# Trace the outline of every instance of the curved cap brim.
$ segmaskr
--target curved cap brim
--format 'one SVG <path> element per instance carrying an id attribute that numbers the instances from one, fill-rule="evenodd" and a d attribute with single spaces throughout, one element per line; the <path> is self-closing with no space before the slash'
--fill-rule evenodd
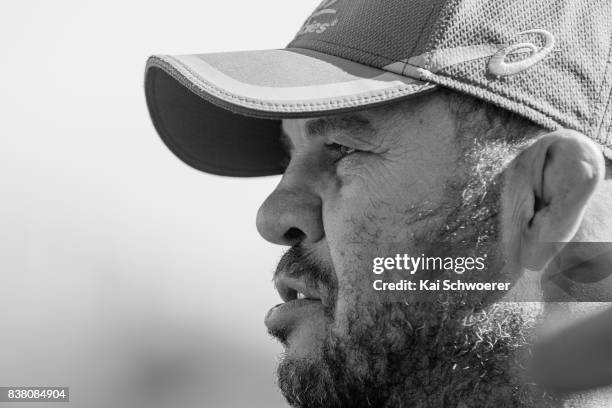
<path id="1" fill-rule="evenodd" d="M 163 141 L 179 158 L 196 169 L 215 174 L 233 176 L 259 176 L 283 173 L 285 152 L 280 139 L 280 120 L 286 118 L 323 116 L 335 113 L 373 107 L 434 89 L 435 85 L 314 51 L 293 48 L 288 49 L 174 56 L 151 56 L 147 63 L 145 81 L 147 104 L 154 124 Z"/>

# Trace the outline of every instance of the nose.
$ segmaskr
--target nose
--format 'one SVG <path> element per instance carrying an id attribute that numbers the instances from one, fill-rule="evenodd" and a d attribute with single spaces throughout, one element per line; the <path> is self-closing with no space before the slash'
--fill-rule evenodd
<path id="1" fill-rule="evenodd" d="M 277 187 L 268 197 L 261 206 L 257 215 L 257 228 L 261 236 L 270 242 L 281 245 L 291 246 L 302 243 L 313 243 L 320 240 L 325 236 L 322 221 L 322 208 L 320 196 L 315 193 L 308 185 L 299 185 L 295 182 L 296 177 L 286 174 Z"/>

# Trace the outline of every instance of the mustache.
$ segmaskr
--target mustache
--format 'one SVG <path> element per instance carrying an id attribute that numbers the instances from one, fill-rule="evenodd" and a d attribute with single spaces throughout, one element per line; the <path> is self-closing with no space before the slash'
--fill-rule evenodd
<path id="1" fill-rule="evenodd" d="M 281 275 L 305 281 L 307 285 L 315 287 L 323 286 L 333 293 L 336 289 L 337 285 L 332 268 L 313 258 L 304 247 L 297 245 L 288 249 L 281 258 L 274 273 L 274 279 Z"/>

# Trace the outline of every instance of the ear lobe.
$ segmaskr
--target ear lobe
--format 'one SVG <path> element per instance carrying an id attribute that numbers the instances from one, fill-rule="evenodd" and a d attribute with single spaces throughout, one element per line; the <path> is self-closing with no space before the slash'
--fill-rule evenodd
<path id="1" fill-rule="evenodd" d="M 523 193 L 525 198 L 530 197 L 529 202 L 533 208 L 522 208 L 523 216 L 519 218 L 523 224 L 518 226 L 516 233 L 520 234 L 519 260 L 523 267 L 533 270 L 543 270 L 548 263 L 562 248 L 564 243 L 572 240 L 580 225 L 587 205 L 593 193 L 605 175 L 605 168 L 602 153 L 597 145 L 581 133 L 564 129 L 542 136 L 515 160 L 530 162 L 517 163 L 523 169 L 522 174 L 528 180 L 523 180 L 522 187 L 532 189 Z"/>

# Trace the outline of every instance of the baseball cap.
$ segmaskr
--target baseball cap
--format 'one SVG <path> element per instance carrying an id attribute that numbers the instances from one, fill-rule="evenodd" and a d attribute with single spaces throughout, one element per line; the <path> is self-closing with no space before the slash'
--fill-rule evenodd
<path id="1" fill-rule="evenodd" d="M 569 128 L 582 132 L 599 144 L 606 155 L 612 157 L 612 4 L 609 0 L 518 0 L 512 1 L 471 0 L 324 0 L 308 18 L 285 49 L 185 55 L 155 55 L 148 58 L 145 75 L 145 94 L 153 124 L 166 146 L 188 165 L 209 173 L 231 176 L 260 176 L 283 173 L 287 155 L 281 137 L 281 120 L 285 118 L 317 117 L 387 104 L 445 87 L 479 98 L 521 115 L 548 129 Z"/>

